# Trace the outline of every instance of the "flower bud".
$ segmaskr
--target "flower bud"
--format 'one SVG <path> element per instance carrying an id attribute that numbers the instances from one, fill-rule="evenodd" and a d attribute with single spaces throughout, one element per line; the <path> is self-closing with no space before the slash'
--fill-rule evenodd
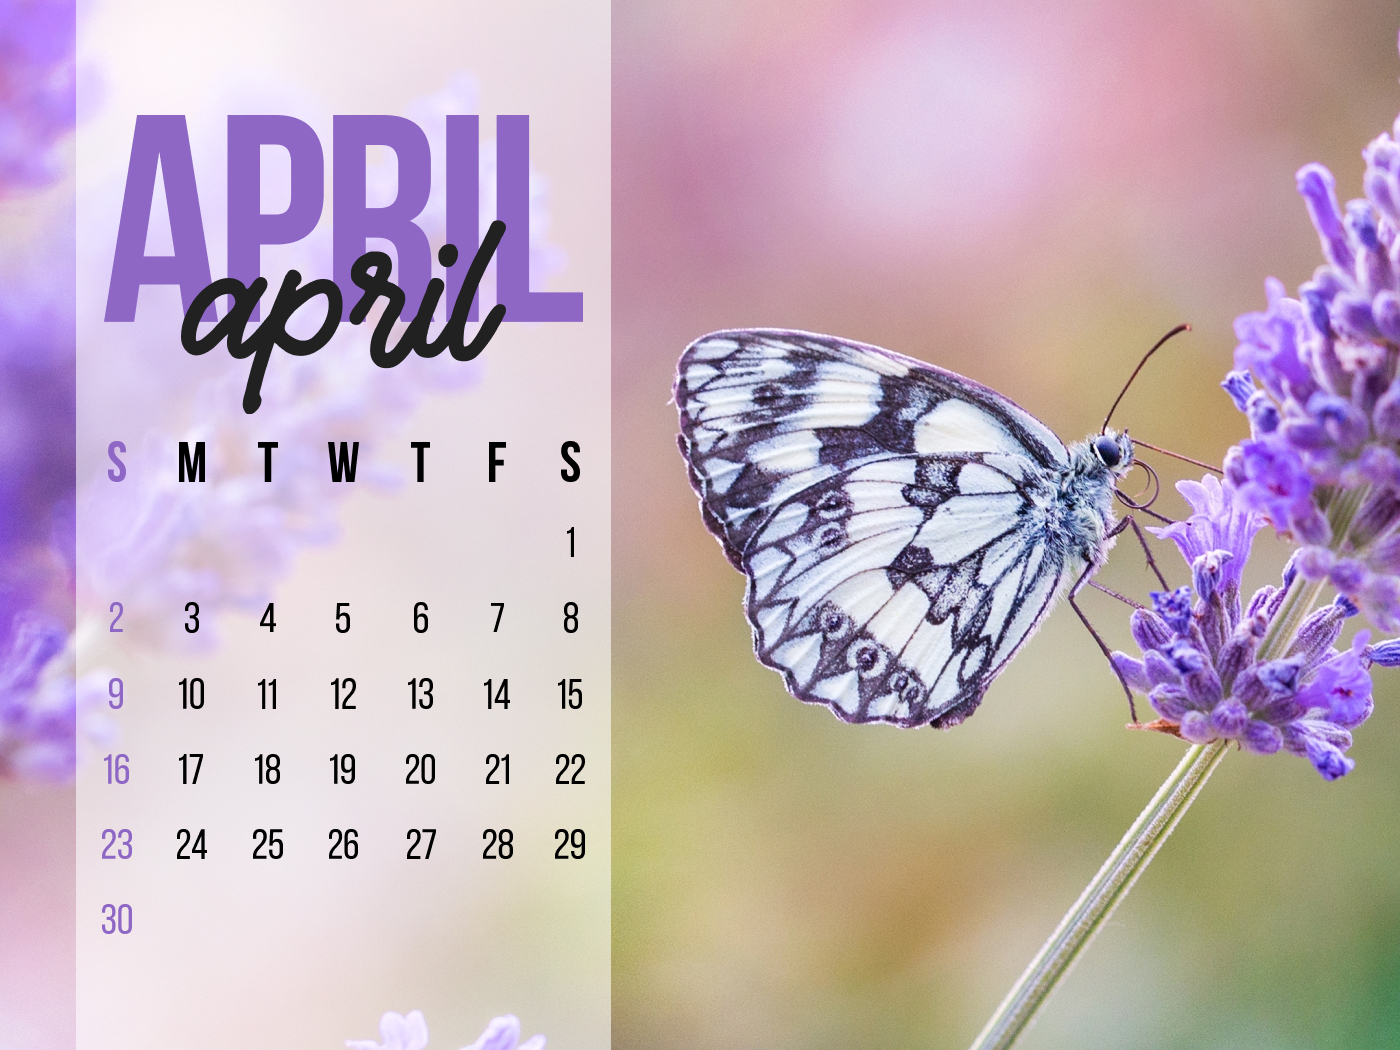
<path id="1" fill-rule="evenodd" d="M 1400 666 L 1400 639 L 1389 639 L 1375 645 L 1366 647 L 1365 652 L 1365 658 L 1375 664 L 1386 668 Z"/>
<path id="2" fill-rule="evenodd" d="M 1248 371 L 1232 370 L 1226 376 L 1224 381 L 1220 384 L 1230 397 L 1239 411 L 1245 412 L 1251 397 L 1257 390 L 1253 379 Z"/>
<path id="3" fill-rule="evenodd" d="M 1291 697 L 1297 690 L 1304 661 L 1296 656 L 1283 659 L 1277 659 L 1258 665 L 1257 671 L 1258 679 L 1270 693 L 1277 697 Z"/>
<path id="4" fill-rule="evenodd" d="M 1181 720 L 1179 730 L 1182 737 L 1193 744 L 1207 744 L 1216 738 L 1209 717 L 1200 711 L 1190 710 L 1184 713 Z"/>
<path id="5" fill-rule="evenodd" d="M 1288 515 L 1288 527 L 1302 543 L 1323 546 L 1329 545 L 1331 537 L 1331 530 L 1326 518 L 1312 502 L 1294 504 Z"/>
<path id="6" fill-rule="evenodd" d="M 1185 636 L 1189 634 L 1191 621 L 1191 590 L 1184 587 L 1168 592 L 1150 592 L 1150 597 L 1157 613 L 1176 635 Z"/>
<path id="7" fill-rule="evenodd" d="M 1239 738 L 1244 732 L 1249 721 L 1249 715 L 1244 705 L 1238 699 L 1230 698 L 1222 701 L 1216 705 L 1210 715 L 1212 727 L 1219 736 L 1232 739 Z"/>
<path id="8" fill-rule="evenodd" d="M 1372 411 L 1372 425 L 1378 437 L 1387 441 L 1400 441 L 1400 376 L 1391 383 L 1389 388 L 1378 400 Z"/>
<path id="9" fill-rule="evenodd" d="M 1141 692 L 1146 693 L 1151 687 L 1144 663 L 1120 651 L 1113 651 L 1110 657 L 1111 662 L 1116 671 L 1131 688 Z"/>
<path id="10" fill-rule="evenodd" d="M 1167 684 L 1162 684 L 1154 687 L 1148 695 L 1149 701 L 1157 712 L 1163 717 L 1179 723 L 1189 709 L 1189 700 L 1185 690 L 1178 686 Z"/>
<path id="11" fill-rule="evenodd" d="M 1158 615 L 1148 610 L 1140 609 L 1134 611 L 1130 617 L 1130 629 L 1135 642 L 1144 653 L 1161 648 L 1171 641 L 1172 634 L 1165 622 Z"/>
<path id="12" fill-rule="evenodd" d="M 1234 558 L 1233 553 L 1227 550 L 1211 550 L 1197 557 L 1192 563 L 1193 586 L 1197 594 L 1203 602 L 1209 602 L 1215 594 L 1223 573 L 1224 564 Z"/>
<path id="13" fill-rule="evenodd" d="M 1328 579 L 1337 589 L 1345 594 L 1353 594 L 1358 592 L 1366 578 L 1367 572 L 1365 565 L 1361 562 L 1354 559 L 1345 558 L 1337 560 L 1328 574 Z"/>
<path id="14" fill-rule="evenodd" d="M 1336 561 L 1335 554 L 1325 547 L 1308 546 L 1300 549 L 1294 556 L 1292 563 L 1299 575 L 1313 583 L 1325 579 Z"/>
<path id="15" fill-rule="evenodd" d="M 1149 682 L 1154 685 L 1164 684 L 1181 685 L 1181 677 L 1169 660 L 1159 650 L 1148 650 L 1145 654 L 1144 665 Z"/>
<path id="16" fill-rule="evenodd" d="M 1278 752 L 1282 746 L 1282 735 L 1276 726 L 1257 720 L 1251 720 L 1246 727 L 1241 742 L 1244 748 L 1254 753 L 1265 755 Z"/>

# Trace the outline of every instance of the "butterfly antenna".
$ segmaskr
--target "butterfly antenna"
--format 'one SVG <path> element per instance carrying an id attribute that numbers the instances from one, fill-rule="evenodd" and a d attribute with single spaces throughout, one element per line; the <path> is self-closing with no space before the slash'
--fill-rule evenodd
<path id="1" fill-rule="evenodd" d="M 1147 463 L 1139 459 L 1134 459 L 1132 466 L 1140 467 L 1148 474 L 1151 485 L 1151 496 L 1144 503 L 1138 504 L 1135 500 L 1147 491 L 1147 487 L 1135 497 L 1129 497 L 1119 489 L 1115 488 L 1115 492 L 1123 503 L 1134 510 L 1145 510 L 1153 505 L 1161 492 L 1161 484 L 1160 479 L 1155 470 Z"/>
<path id="2" fill-rule="evenodd" d="M 1153 354 L 1170 339 L 1180 333 L 1191 330 L 1191 325 L 1183 323 L 1176 326 L 1159 339 L 1143 357 L 1128 379 L 1106 416 L 1101 431 L 1101 435 L 1106 432 L 1111 417 L 1134 380 Z"/>
<path id="3" fill-rule="evenodd" d="M 1175 453 L 1143 441 L 1137 438 L 1132 438 L 1133 443 L 1168 456 L 1203 468 L 1223 477 L 1223 469 L 1184 455 Z"/>

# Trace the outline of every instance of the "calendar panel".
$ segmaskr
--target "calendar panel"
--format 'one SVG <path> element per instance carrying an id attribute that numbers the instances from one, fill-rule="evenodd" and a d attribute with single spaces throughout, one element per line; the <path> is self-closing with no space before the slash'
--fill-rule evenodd
<path id="1" fill-rule="evenodd" d="M 608 70 L 607 5 L 413 5 L 392 25 L 361 20 L 324 53 L 325 34 L 298 8 L 253 67 L 245 58 L 258 34 L 216 4 L 176 25 L 161 5 L 134 4 L 80 27 L 80 51 L 101 56 L 110 77 L 79 135 L 79 512 L 80 694 L 105 726 L 78 775 L 79 1038 L 81 1046 L 324 1045 L 374 1038 L 382 1014 L 421 1011 L 435 1039 L 471 1043 L 491 1018 L 511 1014 L 558 1045 L 605 1046 L 608 1040 L 610 876 Z M 189 56 L 223 33 L 225 48 L 202 65 Z M 431 41 L 443 32 L 472 43 L 456 50 Z"/>

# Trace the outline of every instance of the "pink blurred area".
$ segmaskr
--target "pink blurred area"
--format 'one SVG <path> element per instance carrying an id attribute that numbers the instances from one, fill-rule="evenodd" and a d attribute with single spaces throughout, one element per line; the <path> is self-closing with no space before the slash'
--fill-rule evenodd
<path id="1" fill-rule="evenodd" d="M 1343 198 L 1359 196 L 1363 145 L 1393 124 L 1400 105 L 1394 5 L 1305 2 L 1033 3 L 803 2 L 692 4 L 677 2 L 614 4 L 614 757 L 614 1047 L 965 1045 L 1180 754 L 1143 734 L 1123 734 L 1124 704 L 1086 633 L 1061 609 L 993 687 L 977 716 L 949 735 L 846 726 L 785 696 L 778 678 L 753 662 L 739 604 L 743 585 L 704 530 L 675 445 L 676 410 L 666 402 L 679 351 L 708 330 L 748 326 L 803 328 L 871 342 L 948 367 L 1007 393 L 1070 441 L 1094 431 L 1137 359 L 1165 330 L 1184 320 L 1195 328 L 1152 362 L 1115 417 L 1136 436 L 1215 462 L 1245 428 L 1217 384 L 1232 362 L 1234 316 L 1263 307 L 1266 275 L 1296 288 L 1322 260 L 1292 176 L 1307 161 L 1327 163 Z M 1385 1031 L 1384 1009 L 1392 964 L 1362 943 L 1398 915 L 1395 879 L 1371 880 L 1366 857 L 1397 859 L 1400 842 L 1359 815 L 1385 811 L 1398 768 L 1385 728 L 1370 726 L 1358 745 L 1375 764 L 1344 791 L 1319 790 L 1305 770 L 1231 759 L 1130 902 L 1057 998 L 1025 1046 L 1155 1045 L 1305 1045 L 1343 1014 L 1356 1032 Z M 1298 920 L 1313 895 L 1251 878 L 1324 840 L 1339 852 L 1339 878 L 1379 908 Z M 1302 968 L 1352 992 L 1303 1006 L 1270 991 Z M 1142 599 L 1150 585 L 1139 557 L 1121 544 L 1101 580 Z M 1125 617 L 1112 602 L 1091 595 L 1091 612 L 1113 645 L 1127 645 Z M 1258 583 L 1278 571 L 1262 539 Z M 1200 474 L 1155 458 L 1166 480 Z M 1160 509 L 1176 514 L 1185 506 L 1169 489 Z"/>
<path id="2" fill-rule="evenodd" d="M 0 946 L 0 1047 L 10 1050 L 65 1050 L 76 1045 L 74 942 L 75 849 L 74 844 L 74 792 L 72 787 L 42 788 L 0 783 Z"/>

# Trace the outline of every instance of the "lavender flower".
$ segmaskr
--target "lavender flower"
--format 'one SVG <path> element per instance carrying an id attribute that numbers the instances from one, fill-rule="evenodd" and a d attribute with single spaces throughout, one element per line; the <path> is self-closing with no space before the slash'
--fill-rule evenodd
<path id="1" fill-rule="evenodd" d="M 1193 570 L 1195 588 L 1205 598 L 1211 597 L 1205 590 L 1238 591 L 1241 571 L 1250 554 L 1254 536 L 1265 524 L 1249 507 L 1249 500 L 1237 500 L 1230 481 L 1223 484 L 1213 476 L 1208 475 L 1199 482 L 1186 480 L 1177 483 L 1176 488 L 1192 507 L 1193 513 L 1186 521 L 1148 530 L 1161 537 L 1172 540 Z"/>
<path id="2" fill-rule="evenodd" d="M 75 5 L 69 0 L 39 0 L 27 3 L 0 2 L 0 197 L 18 188 L 31 188 L 53 180 L 57 170 L 50 158 L 50 146 L 73 128 L 76 103 L 76 83 L 74 63 L 75 31 Z"/>
<path id="3" fill-rule="evenodd" d="M 0 776 L 43 782 L 65 781 L 73 775 L 79 731 L 88 737 L 93 695 L 74 684 L 70 627 L 46 611 L 72 606 L 74 401 L 72 337 L 73 321 L 73 240 L 70 222 L 61 209 L 24 241 L 27 269 L 7 279 L 0 292 L 0 402 L 7 420 L 5 449 L 0 454 Z M 53 182 L 63 172 L 51 148 L 73 129 L 75 115 L 74 6 L 62 0 L 35 0 L 25 3 L 0 2 L 0 199 Z"/>
<path id="4" fill-rule="evenodd" d="M 0 660 L 0 775 L 44 783 L 60 783 L 72 779 L 80 741 L 101 742 L 110 737 L 111 725 L 100 713 L 106 676 L 100 685 L 94 677 L 75 683 L 69 632 L 63 624 L 46 614 L 27 612 L 17 617 L 10 648 Z"/>
<path id="5" fill-rule="evenodd" d="M 1284 750 L 1307 758 L 1324 778 L 1334 780 L 1354 768 L 1345 752 L 1352 743 L 1351 730 L 1369 718 L 1372 707 L 1369 665 L 1391 659 L 1391 649 L 1367 646 L 1369 632 L 1359 632 L 1351 647 L 1340 651 L 1334 647 L 1345 619 L 1357 612 L 1357 606 L 1343 596 L 1305 618 L 1281 657 L 1262 659 L 1259 649 L 1299 575 L 1291 562 L 1282 587 L 1264 586 L 1245 604 L 1239 599 L 1239 574 L 1262 521 L 1245 493 L 1210 478 L 1177 485 L 1196 511 L 1189 519 L 1154 531 L 1175 542 L 1193 572 L 1193 587 L 1152 595 L 1154 608 L 1134 611 L 1130 625 L 1144 658 L 1114 652 L 1113 663 L 1130 687 L 1145 693 L 1166 726 L 1196 745 L 1227 738 L 1256 753 L 1269 754 Z"/>
<path id="6" fill-rule="evenodd" d="M 1325 262 L 1292 300 L 1276 278 L 1266 281 L 1267 310 L 1238 317 L 1235 369 L 1222 384 L 1236 406 L 1249 417 L 1252 437 L 1226 455 L 1226 473 L 1247 506 L 1261 514 L 1281 533 L 1290 533 L 1308 549 L 1299 569 L 1310 581 L 1326 580 L 1358 605 L 1371 621 L 1386 630 L 1400 630 L 1400 303 L 1400 119 L 1391 134 L 1382 133 L 1365 148 L 1364 197 L 1338 206 L 1333 175 L 1319 164 L 1308 164 L 1297 173 L 1297 184 L 1320 240 Z M 1339 506 L 1347 509 L 1336 521 L 1346 534 L 1333 537 L 1329 513 Z"/>
<path id="7" fill-rule="evenodd" d="M 406 1016 L 387 1011 L 380 1020 L 381 1043 L 365 1040 L 347 1040 L 345 1044 L 349 1050 L 423 1050 L 428 1041 L 428 1031 L 422 1011 L 413 1011 Z M 547 1039 L 542 1035 L 535 1035 L 523 1044 L 519 1042 L 521 1029 L 519 1020 L 514 1015 L 504 1015 L 493 1019 L 479 1038 L 465 1050 L 543 1050 Z"/>

